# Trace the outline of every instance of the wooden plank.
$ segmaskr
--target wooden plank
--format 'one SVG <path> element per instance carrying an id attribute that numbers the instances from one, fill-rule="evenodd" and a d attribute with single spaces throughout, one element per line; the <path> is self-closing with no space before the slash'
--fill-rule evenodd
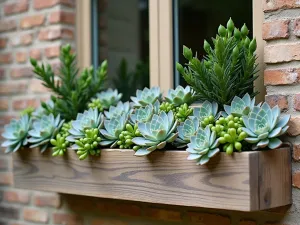
<path id="1" fill-rule="evenodd" d="M 253 167 L 257 166 L 258 152 L 246 152 L 229 156 L 224 153 L 219 154 L 206 166 L 197 166 L 194 161 L 186 161 L 187 153 L 183 151 L 158 151 L 153 153 L 148 157 L 134 157 L 132 150 L 103 150 L 100 157 L 79 161 L 75 153 L 70 151 L 66 157 L 56 158 L 52 157 L 49 150 L 42 156 L 37 149 L 31 150 L 24 149 L 13 155 L 14 161 L 14 181 L 15 187 L 27 189 L 58 192 L 99 197 L 165 204 L 189 206 L 245 211 L 259 210 L 258 197 L 258 182 L 257 173 Z M 277 159 L 278 151 L 273 151 L 272 155 Z M 290 183 L 286 183 L 287 187 L 291 189 Z"/>
<path id="2" fill-rule="evenodd" d="M 291 164 L 291 152 L 289 147 L 287 148 L 283 148 L 279 150 L 265 151 L 259 152 L 259 186 L 260 208 L 261 210 L 266 209 L 287 205 L 292 203 L 292 197 Z"/>

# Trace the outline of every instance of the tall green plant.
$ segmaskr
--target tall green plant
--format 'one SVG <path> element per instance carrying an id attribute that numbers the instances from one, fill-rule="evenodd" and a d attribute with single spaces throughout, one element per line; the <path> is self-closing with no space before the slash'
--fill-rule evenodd
<path id="1" fill-rule="evenodd" d="M 44 86 L 52 90 L 55 95 L 51 96 L 52 101 L 54 102 L 54 106 L 51 112 L 56 115 L 60 114 L 64 119 L 68 121 L 76 118 L 76 116 L 79 112 L 83 112 L 86 107 L 86 105 L 95 94 L 102 90 L 104 81 L 107 73 L 107 61 L 104 61 L 96 71 L 91 67 L 87 69 L 84 69 L 80 76 L 78 76 L 78 69 L 76 65 L 76 55 L 71 52 L 71 45 L 66 45 L 61 48 L 60 57 L 61 66 L 57 78 L 50 65 L 43 64 L 39 65 L 36 60 L 32 58 L 30 59 L 31 63 L 34 68 L 33 72 L 37 75 L 37 78 L 41 80 Z M 45 102 L 42 106 L 47 112 L 49 108 Z"/>
<path id="2" fill-rule="evenodd" d="M 186 81 L 196 92 L 196 97 L 202 101 L 207 100 L 211 102 L 216 101 L 221 108 L 225 104 L 229 105 L 235 96 L 243 97 L 247 93 L 252 93 L 252 97 L 258 93 L 253 93 L 253 82 L 258 76 L 256 75 L 257 71 L 256 56 L 255 52 L 256 48 L 256 39 L 250 40 L 248 36 L 249 31 L 245 24 L 243 26 L 240 30 L 234 26 L 234 22 L 230 19 L 227 24 L 227 28 L 221 25 L 218 27 L 218 35 L 212 39 L 213 43 L 212 47 L 205 39 L 204 44 L 204 49 L 207 54 L 203 60 L 198 60 L 197 55 L 193 56 L 192 50 L 184 46 L 183 51 L 183 55 L 188 61 L 185 68 L 177 62 L 177 69 L 182 75 Z"/>

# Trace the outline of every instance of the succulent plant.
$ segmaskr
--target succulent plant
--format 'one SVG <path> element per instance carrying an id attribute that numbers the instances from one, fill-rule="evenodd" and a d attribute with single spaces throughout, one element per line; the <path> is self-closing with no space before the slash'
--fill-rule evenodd
<path id="1" fill-rule="evenodd" d="M 23 146 L 27 145 L 28 141 L 27 136 L 28 136 L 28 132 L 31 126 L 31 118 L 26 114 L 19 119 L 18 120 L 14 119 L 11 120 L 10 124 L 4 126 L 4 131 L 2 135 L 2 136 L 7 140 L 3 142 L 1 146 L 6 148 L 5 153 L 15 152 Z"/>
<path id="2" fill-rule="evenodd" d="M 141 136 L 140 132 L 139 132 L 137 123 L 133 124 L 135 125 L 127 124 L 126 123 L 125 130 L 123 130 L 119 136 L 119 141 L 116 143 L 119 145 L 120 149 L 132 149 L 136 151 L 137 150 L 141 147 L 133 144 L 132 140 L 133 138 Z"/>
<path id="3" fill-rule="evenodd" d="M 105 91 L 103 91 L 97 94 L 96 96 L 99 100 L 100 99 L 101 104 L 104 109 L 109 109 L 110 106 L 115 106 L 119 102 L 122 97 L 122 94 L 117 91 L 118 90 L 114 90 L 110 88 Z"/>
<path id="4" fill-rule="evenodd" d="M 171 89 L 169 89 L 167 96 L 166 95 L 165 99 L 168 103 L 172 104 L 176 107 L 186 103 L 189 105 L 194 101 L 194 92 L 191 88 L 190 86 L 186 86 L 186 88 L 182 88 L 184 87 L 180 86 L 181 85 L 177 86 L 175 90 Z"/>
<path id="5" fill-rule="evenodd" d="M 140 107 L 155 103 L 156 101 L 161 99 L 162 94 L 159 87 L 153 87 L 150 89 L 146 87 L 141 91 L 142 90 L 137 90 L 136 93 L 136 97 L 131 97 L 131 99 L 133 102 L 133 106 L 136 107 Z"/>
<path id="6" fill-rule="evenodd" d="M 128 116 L 131 111 L 130 105 L 129 102 L 126 102 L 124 103 L 120 101 L 116 106 L 111 106 L 109 107 L 109 111 L 104 111 L 104 113 L 107 119 L 111 119 L 114 116 L 124 114 L 127 116 Z"/>
<path id="7" fill-rule="evenodd" d="M 251 99 L 250 95 L 247 92 L 243 97 L 243 98 L 236 96 L 233 99 L 230 106 L 228 105 L 224 105 L 225 114 L 223 111 L 223 116 L 226 116 L 232 114 L 233 116 L 237 116 L 240 117 L 244 115 L 248 115 L 255 105 L 255 98 Z"/>
<path id="8" fill-rule="evenodd" d="M 127 123 L 128 118 L 129 117 L 124 114 L 120 114 L 122 115 L 117 115 L 113 116 L 110 120 L 105 120 L 104 123 L 104 129 L 100 129 L 100 132 L 103 137 L 102 141 L 100 143 L 101 146 L 106 146 L 110 145 L 111 149 L 112 148 L 116 146 L 119 139 L 119 136 L 124 129 Z"/>
<path id="9" fill-rule="evenodd" d="M 160 105 L 160 111 L 163 111 L 167 113 L 170 111 L 175 109 L 175 105 L 171 103 L 167 102 L 162 102 Z"/>
<path id="10" fill-rule="evenodd" d="M 20 112 L 20 116 L 23 116 L 27 114 L 30 118 L 35 110 L 36 109 L 32 107 L 28 107 L 26 108 Z"/>
<path id="11" fill-rule="evenodd" d="M 257 106 L 254 106 L 252 111 L 250 112 L 248 116 L 243 116 L 243 121 L 246 127 L 242 130 L 247 133 L 248 137 L 245 140 L 250 143 L 253 144 L 252 148 L 255 149 L 269 147 L 270 149 L 274 149 L 280 147 L 282 143 L 278 137 L 282 135 L 286 132 L 289 127 L 288 124 L 291 115 L 286 115 L 280 118 L 280 110 L 278 106 L 271 108 L 267 103 L 263 103 L 261 107 Z"/>
<path id="12" fill-rule="evenodd" d="M 49 113 L 53 113 L 54 109 L 54 103 L 51 99 L 49 100 L 41 103 L 41 106 L 36 109 L 35 110 L 32 114 L 33 119 L 37 118 L 41 118 L 44 115 L 49 115 Z"/>
<path id="13" fill-rule="evenodd" d="M 90 103 L 88 104 L 88 108 L 96 109 L 97 108 L 99 112 L 103 112 L 104 110 L 102 106 L 102 104 L 100 100 L 101 99 L 95 98 L 97 99 L 92 99 Z"/>
<path id="14" fill-rule="evenodd" d="M 153 151 L 157 149 L 161 149 L 165 147 L 167 143 L 172 143 L 177 137 L 179 133 L 175 133 L 178 122 L 174 117 L 172 110 L 167 114 L 163 111 L 158 114 L 153 115 L 152 119 L 145 123 L 138 123 L 138 128 L 142 136 L 143 137 L 136 137 L 132 139 L 132 142 L 137 145 L 143 147 L 136 151 L 135 155 L 138 156 L 148 155 Z"/>
<path id="15" fill-rule="evenodd" d="M 58 156 L 58 155 L 62 156 L 67 150 L 70 144 L 66 139 L 69 135 L 69 129 L 71 129 L 71 122 L 67 122 L 69 123 L 64 123 L 61 128 L 61 129 L 58 134 L 57 134 L 55 138 L 51 139 L 50 142 L 53 146 L 52 150 L 53 150 L 52 156 Z"/>
<path id="16" fill-rule="evenodd" d="M 176 107 L 174 111 L 175 111 L 175 118 L 180 122 L 184 122 L 193 112 L 193 108 L 189 107 L 186 102 L 180 106 Z"/>
<path id="17" fill-rule="evenodd" d="M 103 117 L 102 113 L 99 113 L 97 109 L 90 109 L 83 112 L 84 113 L 79 113 L 75 121 L 72 121 L 72 126 L 70 130 L 69 131 L 70 135 L 65 139 L 70 142 L 75 142 L 77 139 L 84 138 L 85 134 L 84 132 L 86 128 L 87 129 L 98 128 L 98 129 L 102 126 L 103 122 Z"/>
<path id="18" fill-rule="evenodd" d="M 185 120 L 181 125 L 177 127 L 178 135 L 178 136 L 175 141 L 174 144 L 176 147 L 181 148 L 185 147 L 190 141 L 191 136 L 194 136 L 197 131 L 199 127 L 199 122 L 198 118 L 194 117 L 192 117 L 190 118 Z"/>
<path id="19" fill-rule="evenodd" d="M 130 122 L 133 124 L 135 124 L 139 122 L 147 122 L 151 119 L 155 112 L 155 108 L 152 104 L 146 105 L 148 106 L 138 108 L 133 111 L 130 116 Z"/>
<path id="20" fill-rule="evenodd" d="M 203 165 L 207 163 L 208 163 L 208 161 L 220 151 L 218 147 L 219 143 L 217 138 L 216 140 L 216 135 L 215 131 L 211 132 L 210 128 L 208 126 L 204 129 L 199 129 L 194 136 L 191 137 L 190 142 L 186 151 L 190 153 L 187 159 L 190 160 L 196 160 L 198 165 Z"/>
<path id="21" fill-rule="evenodd" d="M 37 119 L 33 122 L 32 129 L 28 132 L 31 137 L 28 140 L 29 143 L 31 143 L 30 148 L 33 148 L 39 146 L 42 153 L 46 150 L 51 139 L 53 139 L 59 131 L 65 120 L 61 120 L 59 115 L 56 117 L 52 114 L 49 115 L 44 115 L 39 119 Z"/>
<path id="22" fill-rule="evenodd" d="M 217 114 L 218 112 L 218 104 L 214 102 L 212 103 L 208 101 L 206 101 L 199 107 L 195 107 L 192 115 L 198 118 L 200 122 L 202 127 L 205 128 L 208 124 L 213 123 L 215 119 L 217 119 L 219 115 Z"/>

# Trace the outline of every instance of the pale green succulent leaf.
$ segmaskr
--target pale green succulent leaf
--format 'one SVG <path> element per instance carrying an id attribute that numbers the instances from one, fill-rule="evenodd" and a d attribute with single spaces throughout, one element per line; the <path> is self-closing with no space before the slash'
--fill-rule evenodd
<path id="1" fill-rule="evenodd" d="M 271 138 L 269 141 L 268 146 L 270 149 L 274 149 L 278 148 L 282 145 L 282 141 L 278 138 Z"/>

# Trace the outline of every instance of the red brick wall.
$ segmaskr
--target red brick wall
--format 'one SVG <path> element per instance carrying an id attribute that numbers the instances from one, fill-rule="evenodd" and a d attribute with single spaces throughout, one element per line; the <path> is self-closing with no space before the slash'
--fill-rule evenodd
<path id="1" fill-rule="evenodd" d="M 300 140 L 298 136 L 300 132 L 300 63 L 300 4 L 298 0 L 263 0 L 266 21 L 263 27 L 263 37 L 267 42 L 265 54 L 266 69 L 264 75 L 268 94 L 265 99 L 271 104 L 279 104 L 283 112 L 291 113 L 293 117 L 289 133 L 293 136 L 288 139 L 294 143 L 293 162 L 293 195 L 294 205 L 268 211 L 248 213 L 218 210 L 157 205 L 95 198 L 80 196 L 65 195 L 14 189 L 12 183 L 12 166 L 11 157 L 0 151 L 0 225 L 53 224 L 82 225 L 174 225 L 184 224 L 191 225 L 195 224 L 202 225 L 276 225 L 295 225 L 300 224 Z M 28 106 L 35 106 L 39 104 L 39 100 L 47 98 L 45 90 L 33 76 L 29 62 L 29 56 L 47 61 L 56 66 L 59 46 L 66 42 L 74 43 L 75 26 L 74 0 L 0 0 L 0 131 L 9 119 Z"/>

